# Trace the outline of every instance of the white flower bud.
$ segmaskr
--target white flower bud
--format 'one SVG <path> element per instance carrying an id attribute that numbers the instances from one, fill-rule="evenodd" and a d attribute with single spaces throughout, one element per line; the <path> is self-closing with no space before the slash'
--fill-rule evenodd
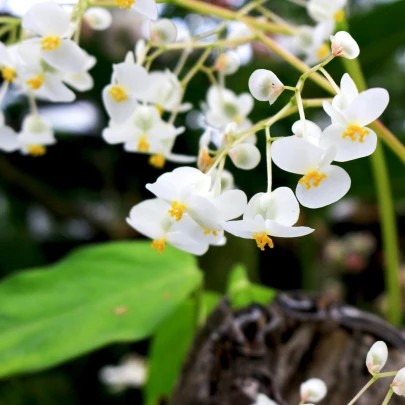
<path id="1" fill-rule="evenodd" d="M 177 37 L 177 29 L 175 24 L 171 20 L 167 19 L 161 19 L 155 23 L 151 21 L 150 30 L 150 37 L 152 41 L 156 44 L 163 45 L 169 44 L 175 42 Z"/>
<path id="2" fill-rule="evenodd" d="M 226 75 L 231 75 L 235 73 L 239 68 L 240 66 L 240 62 L 238 54 L 234 52 L 231 51 L 226 53 L 222 53 L 217 59 L 215 65 L 215 69 L 225 74 Z"/>
<path id="3" fill-rule="evenodd" d="M 249 82 L 249 87 L 250 91 L 254 98 L 260 101 L 269 101 L 270 104 L 273 104 L 277 99 L 284 89 L 284 85 L 273 72 L 263 69 L 259 69 L 254 72 L 250 77 Z"/>
<path id="4" fill-rule="evenodd" d="M 104 8 L 98 7 L 90 7 L 84 14 L 84 18 L 88 25 L 93 29 L 98 31 L 102 31 L 107 29 L 111 26 L 112 20 L 112 16 L 110 12 Z"/>
<path id="5" fill-rule="evenodd" d="M 396 375 L 391 385 L 391 386 L 395 394 L 402 396 L 405 396 L 405 367 L 401 369 L 400 369 Z"/>
<path id="6" fill-rule="evenodd" d="M 349 59 L 354 59 L 358 57 L 360 52 L 359 47 L 357 43 L 350 34 L 344 31 L 340 31 L 335 34 L 330 36 L 331 41 L 332 45 L 332 52 L 334 56 L 343 57 Z"/>
<path id="7" fill-rule="evenodd" d="M 237 167 L 244 170 L 250 170 L 254 168 L 259 164 L 261 156 L 258 148 L 254 145 L 247 143 L 243 143 L 238 145 L 237 145 L 230 149 L 229 154 L 232 161 L 235 165 Z"/>
<path id="8" fill-rule="evenodd" d="M 144 40 L 143 39 L 139 39 L 136 44 L 135 49 L 135 54 L 136 62 L 138 65 L 142 65 L 144 62 L 146 55 L 146 44 Z"/>
<path id="9" fill-rule="evenodd" d="M 266 395 L 259 393 L 256 401 L 253 405 L 278 405 L 277 403 L 266 396 Z"/>
<path id="10" fill-rule="evenodd" d="M 312 378 L 301 384 L 300 389 L 301 400 L 304 402 L 309 401 L 316 403 L 322 400 L 326 396 L 327 390 L 326 384 L 320 379 L 316 378 Z"/>
<path id="11" fill-rule="evenodd" d="M 386 343 L 382 341 L 376 341 L 371 347 L 367 354 L 366 360 L 366 364 L 368 369 L 371 374 L 379 373 L 386 363 L 388 356 L 388 351 Z"/>

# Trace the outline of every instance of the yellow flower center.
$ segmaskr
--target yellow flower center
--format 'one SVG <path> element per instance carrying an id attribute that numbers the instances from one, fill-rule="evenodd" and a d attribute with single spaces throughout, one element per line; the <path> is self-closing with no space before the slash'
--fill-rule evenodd
<path id="1" fill-rule="evenodd" d="M 148 152 L 150 147 L 150 145 L 147 140 L 147 136 L 146 135 L 142 135 L 138 142 L 138 151 L 141 152 Z"/>
<path id="2" fill-rule="evenodd" d="M 165 239 L 161 239 L 159 240 L 153 240 L 152 244 L 151 245 L 152 248 L 158 251 L 160 254 L 164 252 L 166 246 L 165 243 Z"/>
<path id="3" fill-rule="evenodd" d="M 370 133 L 367 129 L 361 127 L 356 125 L 349 125 L 346 130 L 342 136 L 342 138 L 350 138 L 351 142 L 356 142 L 357 140 L 356 134 L 360 135 L 358 140 L 360 143 L 364 143 L 364 137 Z"/>
<path id="4" fill-rule="evenodd" d="M 262 234 L 256 233 L 253 235 L 253 239 L 256 241 L 258 248 L 260 248 L 263 252 L 265 249 L 266 245 L 270 247 L 268 248 L 273 248 L 274 246 L 274 244 L 271 238 L 264 232 Z"/>
<path id="5" fill-rule="evenodd" d="M 341 23 L 344 19 L 345 17 L 345 13 L 344 9 L 340 9 L 342 10 L 337 11 L 334 16 L 334 18 L 337 23 Z"/>
<path id="6" fill-rule="evenodd" d="M 218 232 L 216 230 L 212 230 L 206 229 L 205 231 L 204 229 L 204 234 L 207 235 L 211 233 L 214 235 L 212 236 L 216 236 L 214 237 L 218 236 Z"/>
<path id="7" fill-rule="evenodd" d="M 160 115 L 161 116 L 162 116 L 164 112 L 164 108 L 160 105 L 157 105 L 155 106 L 158 111 Z"/>
<path id="8" fill-rule="evenodd" d="M 31 87 L 31 90 L 38 90 L 43 84 L 43 77 L 41 74 L 37 75 L 37 76 L 26 81 L 26 84 Z"/>
<path id="9" fill-rule="evenodd" d="M 115 0 L 115 3 L 121 8 L 127 8 L 129 10 L 131 7 L 135 2 L 135 0 Z"/>
<path id="10" fill-rule="evenodd" d="M 128 99 L 128 96 L 125 90 L 120 86 L 112 86 L 110 90 L 109 89 L 109 93 L 114 100 L 119 103 L 124 101 Z"/>
<path id="11" fill-rule="evenodd" d="M 304 184 L 307 190 L 309 190 L 312 186 L 314 187 L 318 187 L 320 183 L 321 183 L 323 179 L 327 178 L 327 175 L 323 173 L 322 174 L 316 171 L 312 171 L 308 173 L 305 176 L 299 180 L 299 184 Z M 312 185 L 311 183 L 312 180 Z"/>
<path id="12" fill-rule="evenodd" d="M 180 204 L 176 201 L 173 201 L 172 204 L 172 208 L 169 210 L 168 211 L 171 216 L 175 218 L 177 222 L 181 220 L 184 213 L 185 206 L 184 204 Z"/>
<path id="13" fill-rule="evenodd" d="M 156 168 L 160 169 L 164 167 L 165 163 L 165 157 L 161 154 L 154 154 L 156 155 L 152 155 L 149 159 L 149 164 Z"/>
<path id="14" fill-rule="evenodd" d="M 317 57 L 320 59 L 324 59 L 328 56 L 330 52 L 330 48 L 328 44 L 327 43 L 323 43 L 325 44 L 321 45 L 317 52 Z"/>
<path id="15" fill-rule="evenodd" d="M 42 145 L 37 145 L 33 144 L 35 145 L 28 145 L 27 148 L 28 153 L 32 156 L 37 157 L 45 155 L 46 151 L 46 147 Z"/>
<path id="16" fill-rule="evenodd" d="M 41 43 L 41 49 L 47 51 L 55 50 L 55 49 L 59 48 L 60 42 L 61 41 L 60 37 L 54 36 L 48 36 L 44 38 L 43 38 L 40 43 Z"/>
<path id="17" fill-rule="evenodd" d="M 13 82 L 16 76 L 16 70 L 7 67 L 3 67 L 5 68 L 1 69 L 1 73 L 4 80 L 9 82 Z"/>

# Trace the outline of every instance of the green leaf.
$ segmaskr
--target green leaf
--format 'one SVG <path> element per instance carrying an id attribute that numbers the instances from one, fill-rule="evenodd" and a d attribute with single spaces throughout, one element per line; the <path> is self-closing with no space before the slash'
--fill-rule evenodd
<path id="1" fill-rule="evenodd" d="M 154 333 L 163 320 L 177 308 L 201 282 L 201 276 L 194 257 L 169 247 L 161 255 L 152 249 L 149 242 L 119 242 L 99 245 L 80 249 L 54 265 L 46 268 L 26 271 L 9 278 L 0 285 L 0 377 L 22 372 L 42 370 L 113 342 L 133 341 L 146 338 Z"/>
<path id="2" fill-rule="evenodd" d="M 242 265 L 235 266 L 230 275 L 228 282 L 227 294 L 231 302 L 232 308 L 243 308 L 253 303 L 264 304 L 268 304 L 274 297 L 277 291 L 261 285 L 251 283 L 248 278 L 246 268 Z"/>
<path id="3" fill-rule="evenodd" d="M 181 304 L 177 311 L 162 324 L 153 338 L 150 350 L 149 359 L 149 375 L 146 387 L 146 405 L 156 405 L 160 397 L 169 397 L 173 390 L 194 335 L 196 326 L 196 303 L 189 299 Z M 213 292 L 204 292 L 203 300 L 205 313 L 208 315 L 218 303 L 220 299 L 220 295 Z"/>

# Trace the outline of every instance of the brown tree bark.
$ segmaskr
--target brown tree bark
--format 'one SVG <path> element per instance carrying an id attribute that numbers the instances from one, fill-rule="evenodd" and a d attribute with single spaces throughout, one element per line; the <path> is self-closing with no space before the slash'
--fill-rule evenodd
<path id="1" fill-rule="evenodd" d="M 281 405 L 296 405 L 300 402 L 299 393 L 300 384 L 310 378 L 321 378 L 328 385 L 328 395 L 319 405 L 346 405 L 371 378 L 365 365 L 366 352 L 376 340 L 383 340 L 389 345 L 389 359 L 383 371 L 395 371 L 405 366 L 405 341 L 401 332 L 377 317 L 348 306 L 328 303 L 321 299 L 314 299 L 295 294 L 280 294 L 269 307 L 253 306 L 245 310 L 233 312 L 226 300 L 222 301 L 209 318 L 205 326 L 197 335 L 184 366 L 180 380 L 169 405 L 250 405 L 254 403 L 258 393 L 264 393 Z M 357 401 L 358 405 L 376 405 L 381 404 L 389 388 L 392 378 L 381 378 Z M 405 403 L 405 398 L 394 396 L 390 404 Z"/>

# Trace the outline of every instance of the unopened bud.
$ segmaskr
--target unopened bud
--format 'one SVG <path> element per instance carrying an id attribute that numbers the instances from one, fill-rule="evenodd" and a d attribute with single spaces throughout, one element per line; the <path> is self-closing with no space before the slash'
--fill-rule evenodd
<path id="1" fill-rule="evenodd" d="M 388 351 L 386 343 L 382 341 L 376 341 L 371 347 L 367 354 L 366 360 L 366 364 L 368 369 L 370 373 L 374 374 L 379 373 L 386 363 L 388 356 Z"/>
<path id="2" fill-rule="evenodd" d="M 284 89 L 284 85 L 273 72 L 263 69 L 258 69 L 250 76 L 249 83 L 249 87 L 250 91 L 254 98 L 260 101 L 269 101 L 270 104 L 273 104 L 277 99 Z"/>
<path id="3" fill-rule="evenodd" d="M 259 393 L 256 401 L 253 405 L 278 405 L 276 402 L 266 396 L 266 395 Z"/>
<path id="4" fill-rule="evenodd" d="M 322 400 L 326 396 L 327 390 L 326 384 L 320 379 L 316 378 L 312 378 L 301 384 L 300 389 L 301 401 L 305 402 L 310 401 L 316 403 Z"/>
<path id="5" fill-rule="evenodd" d="M 215 66 L 214 65 L 215 70 L 219 71 L 226 75 L 231 75 L 233 74 L 239 69 L 240 65 L 240 61 L 238 55 L 234 52 L 227 52 L 229 53 L 224 53 L 219 56 L 216 61 Z"/>
<path id="6" fill-rule="evenodd" d="M 261 157 L 259 149 L 254 145 L 248 143 L 244 143 L 235 146 L 229 150 L 229 155 L 235 166 L 241 169 L 246 170 L 250 170 L 254 168 L 259 164 Z"/>
<path id="7" fill-rule="evenodd" d="M 104 8 L 98 7 L 90 7 L 84 14 L 84 19 L 91 28 L 98 31 L 102 31 L 107 29 L 111 26 L 112 20 L 112 16 L 110 12 Z"/>
<path id="8" fill-rule="evenodd" d="M 171 20 L 167 19 L 161 19 L 155 23 L 151 21 L 151 26 L 150 35 L 151 39 L 155 44 L 164 45 L 176 42 L 177 34 L 177 29 L 175 24 Z"/>
<path id="9" fill-rule="evenodd" d="M 197 164 L 198 168 L 204 173 L 210 168 L 212 162 L 212 158 L 209 154 L 206 148 L 201 148 L 199 154 Z"/>
<path id="10" fill-rule="evenodd" d="M 142 65 L 144 62 L 146 55 L 146 44 L 144 40 L 143 39 L 139 39 L 136 44 L 135 48 L 135 52 L 136 62 L 138 65 Z"/>
<path id="11" fill-rule="evenodd" d="M 401 369 L 400 369 L 396 375 L 391 385 L 392 388 L 395 394 L 402 396 L 405 396 L 405 367 Z"/>
<path id="12" fill-rule="evenodd" d="M 358 57 L 360 52 L 359 47 L 357 43 L 350 34 L 344 31 L 340 31 L 335 34 L 330 36 L 331 41 L 332 45 L 332 52 L 334 56 L 343 57 L 349 59 L 354 59 Z"/>

